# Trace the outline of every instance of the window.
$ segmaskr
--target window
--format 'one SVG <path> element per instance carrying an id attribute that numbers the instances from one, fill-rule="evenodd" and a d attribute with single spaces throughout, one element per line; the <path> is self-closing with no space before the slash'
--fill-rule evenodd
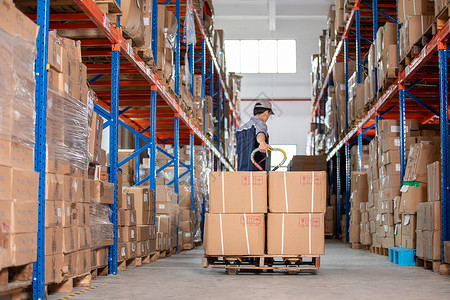
<path id="1" fill-rule="evenodd" d="M 245 73 L 296 73 L 296 40 L 225 40 L 225 49 L 227 65 L 228 72 Z"/>
<path id="2" fill-rule="evenodd" d="M 272 144 L 270 145 L 274 148 L 279 148 L 283 149 L 286 153 L 287 158 L 285 162 L 277 171 L 287 171 L 287 167 L 293 156 L 297 155 L 297 145 L 293 144 L 294 145 L 278 145 Z M 273 151 L 272 153 L 271 151 L 271 169 L 272 169 L 279 163 L 280 163 L 283 158 L 283 154 L 281 152 L 277 151 Z"/>

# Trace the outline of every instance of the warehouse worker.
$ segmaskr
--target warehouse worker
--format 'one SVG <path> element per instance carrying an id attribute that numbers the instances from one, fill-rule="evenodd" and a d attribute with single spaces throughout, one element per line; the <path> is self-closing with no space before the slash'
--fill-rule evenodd
<path id="1" fill-rule="evenodd" d="M 271 115 L 274 115 L 271 102 L 265 99 L 260 99 L 255 105 L 253 111 L 253 115 L 247 123 L 240 127 L 236 134 L 237 142 L 238 171 L 259 171 L 251 161 L 251 154 L 254 149 L 258 148 L 260 152 L 257 152 L 254 157 L 255 161 L 266 171 L 270 171 L 270 160 L 268 148 L 270 148 L 269 141 L 269 136 L 266 123 Z"/>

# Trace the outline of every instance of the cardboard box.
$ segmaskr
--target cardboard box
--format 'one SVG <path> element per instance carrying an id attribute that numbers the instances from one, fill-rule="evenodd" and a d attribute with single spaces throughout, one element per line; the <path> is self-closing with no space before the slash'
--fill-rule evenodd
<path id="1" fill-rule="evenodd" d="M 427 231 L 438 231 L 442 230 L 442 215 L 441 204 L 440 200 L 435 202 L 431 202 L 419 203 L 417 211 L 417 229 Z"/>
<path id="2" fill-rule="evenodd" d="M 38 201 L 25 201 L 13 200 L 11 201 L 0 201 L 0 222 L 5 228 L 7 233 L 20 233 L 37 232 L 38 216 Z"/>
<path id="3" fill-rule="evenodd" d="M 423 231 L 423 258 L 429 260 L 441 260 L 442 254 L 441 242 L 442 232 L 440 231 Z"/>
<path id="4" fill-rule="evenodd" d="M 0 176 L 0 199 L 12 199 L 29 201 L 38 199 L 38 173 L 32 171 L 28 171 L 15 169 L 10 167 L 0 166 L 0 173 L 3 176 Z"/>
<path id="5" fill-rule="evenodd" d="M 441 174 L 440 161 L 437 161 L 428 165 L 427 166 L 427 199 L 429 202 L 436 201 L 440 201 L 441 199 Z"/>
<path id="6" fill-rule="evenodd" d="M 443 242 L 444 246 L 444 262 L 446 263 L 450 263 L 450 241 L 445 241 Z"/>
<path id="7" fill-rule="evenodd" d="M 78 256 L 79 252 L 76 251 L 71 253 L 66 253 L 62 256 L 64 256 L 63 267 L 63 272 L 64 270 L 63 276 L 65 276 L 69 277 L 78 274 Z"/>
<path id="8" fill-rule="evenodd" d="M 179 215 L 179 220 L 180 222 L 185 221 L 189 221 L 193 222 L 194 218 L 194 212 L 190 210 L 180 210 Z"/>
<path id="9" fill-rule="evenodd" d="M 402 214 L 402 247 L 404 248 L 415 249 L 416 243 L 416 215 L 412 214 Z"/>
<path id="10" fill-rule="evenodd" d="M 63 252 L 63 228 L 61 227 L 52 227 L 50 228 L 46 228 L 45 231 L 45 255 L 49 255 L 62 254 Z"/>
<path id="11" fill-rule="evenodd" d="M 404 176 L 403 181 L 417 181 L 427 183 L 427 165 L 439 160 L 440 158 L 440 153 L 439 149 L 435 146 L 429 144 L 419 143 L 414 145 L 410 148 L 410 152 L 408 158 Z"/>
<path id="12" fill-rule="evenodd" d="M 122 196 L 118 202 L 118 208 L 127 209 L 135 209 L 134 200 L 134 194 L 132 193 L 124 192 L 123 191 Z"/>
<path id="13" fill-rule="evenodd" d="M 264 214 L 215 214 L 207 213 L 205 221 L 205 239 L 204 247 L 206 255 L 263 255 L 265 247 L 265 218 Z"/>
<path id="14" fill-rule="evenodd" d="M 107 204 L 114 204 L 114 184 L 101 181 L 93 180 L 95 181 L 91 181 L 91 195 L 98 203 Z"/>
<path id="15" fill-rule="evenodd" d="M 267 210 L 267 176 L 265 172 L 210 172 L 210 213 L 265 213 Z"/>
<path id="16" fill-rule="evenodd" d="M 30 263 L 36 261 L 37 249 L 37 237 L 36 233 L 20 233 L 18 234 L 10 234 L 9 237 L 10 242 L 9 255 L 11 259 L 12 266 L 19 266 Z"/>
<path id="17" fill-rule="evenodd" d="M 46 284 L 53 283 L 58 283 L 62 281 L 63 277 L 62 278 L 63 268 L 63 255 L 64 254 L 60 253 L 59 254 L 51 255 L 46 255 L 45 258 L 45 282 Z"/>
<path id="18" fill-rule="evenodd" d="M 167 203 L 165 202 L 161 203 L 157 201 L 156 204 L 156 214 L 159 215 L 173 215 L 177 214 L 178 210 L 178 205 L 173 203 Z"/>
<path id="19" fill-rule="evenodd" d="M 79 244 L 78 245 L 78 249 L 82 250 L 86 249 L 90 249 L 91 245 L 91 234 L 90 227 L 88 226 L 81 226 L 79 227 L 78 228 L 78 240 Z"/>
<path id="20" fill-rule="evenodd" d="M 147 188 L 138 188 L 134 187 L 132 188 L 124 188 L 123 190 L 124 192 L 133 194 L 134 198 L 134 205 L 136 212 L 136 225 L 148 225 L 153 224 L 153 215 L 154 195 L 153 191 Z"/>
<path id="21" fill-rule="evenodd" d="M 401 213 L 414 214 L 417 212 L 417 208 L 418 204 L 422 202 L 426 202 L 427 184 L 423 183 L 416 182 L 413 186 L 403 185 L 401 189 L 402 194 L 399 212 Z"/>
<path id="22" fill-rule="evenodd" d="M 170 216 L 157 216 L 156 218 L 157 230 L 158 232 L 167 233 L 167 234 L 170 233 L 171 221 L 171 220 Z"/>
<path id="23" fill-rule="evenodd" d="M 63 253 L 69 253 L 78 250 L 79 242 L 78 237 L 78 227 L 66 227 L 68 228 L 63 228 Z"/>
<path id="24" fill-rule="evenodd" d="M 46 200 L 45 203 L 45 227 L 60 226 L 62 226 L 63 208 L 63 202 L 61 201 L 56 201 Z"/>
<path id="25" fill-rule="evenodd" d="M 137 239 L 135 240 L 140 241 L 142 241 L 149 240 L 152 235 L 153 237 L 151 230 L 152 232 L 152 227 L 149 225 L 138 225 L 137 227 L 136 225 Z"/>
<path id="26" fill-rule="evenodd" d="M 129 242 L 136 241 L 137 239 L 137 231 L 136 226 L 122 226 L 124 227 L 119 227 L 118 233 L 118 237 L 120 242 Z"/>
<path id="27" fill-rule="evenodd" d="M 98 249 L 95 250 L 97 266 L 104 266 L 108 265 L 108 263 L 109 249 L 106 247 Z"/>
<path id="28" fill-rule="evenodd" d="M 109 182 L 109 178 L 108 167 L 106 166 L 95 166 L 95 170 L 94 179 L 95 180 L 106 182 Z"/>
<path id="29" fill-rule="evenodd" d="M 128 242 L 126 243 L 127 249 L 128 258 L 133 258 L 137 257 L 137 246 L 136 242 Z"/>
<path id="30" fill-rule="evenodd" d="M 179 187 L 179 205 L 180 209 L 191 209 L 191 187 L 188 185 L 184 184 L 180 184 Z"/>
<path id="31" fill-rule="evenodd" d="M 64 175 L 63 196 L 63 200 L 75 203 L 78 202 L 82 202 L 82 200 L 84 196 L 82 187 L 83 183 L 83 179 L 74 177 L 72 176 Z"/>
<path id="32" fill-rule="evenodd" d="M 136 214 L 135 210 L 127 210 L 119 209 L 119 213 L 118 224 L 120 226 L 135 226 L 136 224 Z"/>
<path id="33" fill-rule="evenodd" d="M 13 167 L 14 168 L 29 171 L 34 171 L 34 150 L 31 148 L 25 146 L 25 145 L 9 141 L 10 140 L 0 140 L 0 165 Z"/>
<path id="34" fill-rule="evenodd" d="M 127 252 L 127 243 L 118 243 L 117 250 L 118 248 L 118 255 L 117 253 L 118 261 L 123 261 L 128 259 L 129 257 L 129 256 Z"/>
<path id="35" fill-rule="evenodd" d="M 286 212 L 291 213 L 314 212 L 319 212 L 324 213 L 326 210 L 326 191 L 327 187 L 326 172 L 269 172 L 269 210 L 272 212 Z"/>
<path id="36" fill-rule="evenodd" d="M 324 214 L 319 213 L 317 214 L 279 214 L 269 213 L 267 216 L 267 253 L 270 255 L 317 255 L 324 254 Z"/>

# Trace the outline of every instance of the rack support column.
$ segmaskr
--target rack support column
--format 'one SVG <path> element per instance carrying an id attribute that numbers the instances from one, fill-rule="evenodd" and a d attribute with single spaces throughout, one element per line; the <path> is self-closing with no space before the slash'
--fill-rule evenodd
<path id="1" fill-rule="evenodd" d="M 109 247 L 109 273 L 115 275 L 117 274 L 117 248 L 118 226 L 117 228 L 118 220 L 118 177 L 118 127 L 119 105 L 119 79 L 120 57 L 120 44 L 113 44 L 111 64 L 111 112 L 110 129 L 109 162 L 110 182 L 114 184 L 114 204 L 111 205 L 111 213 L 110 220 L 113 225 L 114 241 L 113 245 Z"/>
<path id="2" fill-rule="evenodd" d="M 345 204 L 346 212 L 346 241 L 348 244 L 349 240 L 349 220 L 350 206 L 351 186 L 351 180 L 350 159 L 350 146 L 347 141 L 345 145 L 346 172 L 345 176 L 346 182 L 346 206 Z"/>
<path id="3" fill-rule="evenodd" d="M 37 260 L 33 265 L 33 299 L 44 300 L 46 295 L 45 288 L 45 183 L 46 149 L 46 132 L 47 98 L 47 78 L 48 46 L 49 20 L 50 0 L 37 1 L 37 25 L 39 25 L 39 31 L 36 42 L 37 52 L 35 71 L 35 78 L 36 82 L 35 93 L 35 108 L 36 112 L 35 133 L 35 155 L 34 168 L 39 174 L 38 201 L 38 222 L 37 245 Z"/>
<path id="4" fill-rule="evenodd" d="M 400 136 L 400 158 L 401 176 L 400 178 L 402 183 L 404 174 L 406 167 L 406 135 L 405 128 L 406 124 L 405 115 L 405 87 L 403 83 L 399 83 L 399 114 Z"/>
<path id="5" fill-rule="evenodd" d="M 177 205 L 179 202 L 179 114 L 177 111 L 174 116 L 174 192 L 177 198 Z M 177 235 L 177 239 L 176 252 L 178 253 L 179 250 L 178 245 L 178 234 Z M 179 227 L 179 220 L 177 220 L 177 233 L 178 233 Z"/>
<path id="6" fill-rule="evenodd" d="M 362 129 L 360 128 L 358 128 L 358 137 L 357 135 L 358 143 L 358 171 L 361 172 L 362 172 L 363 167 L 362 162 Z"/>
<path id="7" fill-rule="evenodd" d="M 336 156 L 336 195 L 337 199 L 336 200 L 337 204 L 336 213 L 336 234 L 339 235 L 341 231 L 340 225 L 340 221 L 341 213 L 340 214 L 341 208 L 341 176 L 340 155 L 340 151 L 337 151 Z"/>
<path id="8" fill-rule="evenodd" d="M 450 241 L 450 232 L 449 227 L 450 223 L 449 202 L 449 192 L 450 188 L 449 177 L 449 150 L 448 107 L 448 86 L 447 63 L 447 47 L 446 43 L 439 41 L 439 74 L 440 96 L 440 119 L 441 141 L 441 182 L 442 212 L 442 261 L 444 264 L 444 248 L 443 241 Z"/>

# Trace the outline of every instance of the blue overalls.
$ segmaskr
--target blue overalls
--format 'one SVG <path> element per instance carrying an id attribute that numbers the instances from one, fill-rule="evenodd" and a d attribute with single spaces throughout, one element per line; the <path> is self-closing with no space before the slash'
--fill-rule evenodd
<path id="1" fill-rule="evenodd" d="M 260 171 L 251 161 L 251 155 L 252 151 L 260 146 L 256 139 L 256 129 L 255 124 L 249 128 L 237 131 L 236 135 L 237 149 L 236 148 L 237 154 L 238 164 L 237 171 Z M 265 153 L 256 152 L 254 156 L 255 161 L 262 167 L 264 171 L 270 171 L 270 153 L 268 158 Z M 269 144 L 269 138 L 267 133 L 266 136 L 266 143 Z"/>

